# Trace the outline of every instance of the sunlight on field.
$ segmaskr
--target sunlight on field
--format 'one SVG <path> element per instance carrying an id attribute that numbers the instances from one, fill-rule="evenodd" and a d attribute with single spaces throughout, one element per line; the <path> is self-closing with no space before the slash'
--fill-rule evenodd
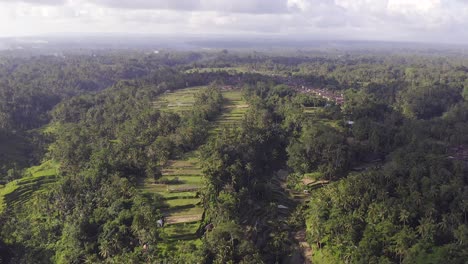
<path id="1" fill-rule="evenodd" d="M 45 190 L 45 187 L 54 182 L 55 182 L 58 171 L 58 164 L 52 161 L 48 161 L 38 166 L 32 167 L 26 170 L 25 177 L 11 182 L 0 188 L 0 213 L 8 206 L 14 206 L 18 204 L 22 204 L 28 201 L 34 193 Z"/>

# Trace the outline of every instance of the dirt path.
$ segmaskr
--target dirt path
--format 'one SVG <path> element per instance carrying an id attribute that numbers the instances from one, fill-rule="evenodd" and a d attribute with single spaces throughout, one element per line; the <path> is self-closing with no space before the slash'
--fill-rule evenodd
<path id="1" fill-rule="evenodd" d="M 249 108 L 249 105 L 247 104 L 240 104 L 236 105 L 232 104 L 234 105 L 229 105 L 225 107 L 226 109 L 233 108 Z"/>
<path id="2" fill-rule="evenodd" d="M 304 259 L 304 264 L 311 264 L 312 262 L 312 249 L 306 240 L 306 234 L 305 229 L 304 229 L 295 233 L 294 237 L 297 241 L 300 247 L 302 255 Z"/>
<path id="3" fill-rule="evenodd" d="M 172 224 L 185 223 L 190 222 L 201 221 L 202 217 L 202 215 L 198 214 L 197 215 L 193 215 L 175 216 L 168 216 L 166 219 L 166 224 Z"/>
<path id="4" fill-rule="evenodd" d="M 324 185 L 329 183 L 329 181 L 327 180 L 319 180 L 319 181 L 311 179 L 304 178 L 303 180 L 302 178 L 302 183 L 305 185 L 317 185 L 322 184 Z"/>

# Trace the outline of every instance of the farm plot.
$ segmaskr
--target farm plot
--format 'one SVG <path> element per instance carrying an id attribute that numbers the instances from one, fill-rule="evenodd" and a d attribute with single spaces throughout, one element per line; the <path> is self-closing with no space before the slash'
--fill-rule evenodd
<path id="1" fill-rule="evenodd" d="M 185 111 L 190 111 L 195 101 L 195 94 L 205 86 L 200 86 L 198 87 L 194 87 L 178 90 L 174 92 L 167 92 L 163 95 L 158 98 L 158 100 L 154 101 L 153 104 L 154 107 L 162 111 L 180 112 Z"/>

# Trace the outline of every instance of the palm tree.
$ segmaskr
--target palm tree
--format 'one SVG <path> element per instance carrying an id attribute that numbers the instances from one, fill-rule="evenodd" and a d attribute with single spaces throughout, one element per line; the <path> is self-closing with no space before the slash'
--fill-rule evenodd
<path id="1" fill-rule="evenodd" d="M 417 228 L 418 233 L 420 234 L 422 238 L 429 238 L 434 230 L 434 227 L 433 220 L 429 218 L 425 217 L 426 218 L 422 218 L 419 222 L 420 223 L 418 227 Z"/>
<path id="2" fill-rule="evenodd" d="M 99 253 L 103 258 L 107 258 L 111 256 L 111 245 L 110 247 L 109 243 L 105 242 L 103 244 L 102 242 L 100 246 L 99 247 Z"/>
<path id="3" fill-rule="evenodd" d="M 449 224 L 450 226 L 449 219 L 449 218 L 445 213 L 442 217 L 441 221 L 436 225 L 441 229 L 439 230 L 445 231 L 449 229 Z"/>
<path id="4" fill-rule="evenodd" d="M 410 227 L 404 227 L 403 229 L 393 236 L 393 240 L 395 245 L 393 247 L 394 252 L 399 256 L 399 262 L 402 263 L 403 259 L 404 256 L 408 253 L 409 249 L 412 245 L 416 235 Z"/>
<path id="5" fill-rule="evenodd" d="M 455 237 L 457 240 L 459 245 L 463 245 L 466 241 L 464 241 L 464 238 L 466 238 L 468 233 L 468 227 L 465 225 L 461 225 L 453 232 Z"/>
<path id="6" fill-rule="evenodd" d="M 404 209 L 400 211 L 399 219 L 401 223 L 402 221 L 405 227 L 408 222 L 410 214 L 407 210 Z"/>

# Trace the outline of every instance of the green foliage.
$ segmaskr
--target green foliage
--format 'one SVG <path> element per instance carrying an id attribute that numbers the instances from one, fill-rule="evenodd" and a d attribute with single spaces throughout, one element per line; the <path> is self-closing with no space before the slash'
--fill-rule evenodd
<path id="1" fill-rule="evenodd" d="M 314 171 L 318 169 L 323 172 L 325 177 L 330 178 L 335 178 L 347 169 L 349 161 L 348 147 L 347 147 L 344 136 L 334 129 L 330 127 L 319 124 L 315 125 L 311 124 L 304 128 L 299 139 L 296 140 L 292 140 L 287 149 L 289 158 L 288 161 L 288 166 L 300 173 L 306 173 Z"/>
<path id="2" fill-rule="evenodd" d="M 465 84 L 463 89 L 462 96 L 466 102 L 467 100 L 468 102 L 468 84 Z"/>
<path id="3" fill-rule="evenodd" d="M 446 111 L 453 105 L 462 99 L 460 95 L 460 88 L 446 85 L 435 85 L 430 87 L 418 87 L 407 90 L 401 95 L 403 112 L 406 116 L 415 118 L 428 119 L 442 115 Z"/>
<path id="4" fill-rule="evenodd" d="M 218 264 L 225 263 L 263 263 L 258 253 L 256 252 L 255 247 L 250 241 L 244 239 L 242 228 L 234 223 L 228 222 L 219 225 L 212 231 L 206 235 L 205 242 L 205 246 L 209 253 L 206 261 L 209 263 L 214 263 Z"/>
<path id="5" fill-rule="evenodd" d="M 258 85 L 250 87 L 247 99 L 251 104 L 240 129 L 232 127 L 222 130 L 214 140 L 209 142 L 203 147 L 201 152 L 202 168 L 207 180 L 207 185 L 203 193 L 203 200 L 205 207 L 205 219 L 214 226 L 212 231 L 205 233 L 205 248 L 208 263 L 258 263 L 279 261 L 289 253 L 289 233 L 283 229 L 285 223 L 280 220 L 281 213 L 278 209 L 278 203 L 288 203 L 287 199 L 278 194 L 273 184 L 274 178 L 273 173 L 285 165 L 285 132 L 280 125 L 273 122 L 276 116 L 268 111 L 269 106 L 276 110 L 276 103 L 282 101 L 291 95 L 289 93 L 281 94 L 286 97 L 280 97 L 275 93 L 266 96 L 265 100 L 268 104 L 258 101 L 257 89 L 268 89 L 260 82 Z M 276 219 L 273 221 L 267 219 Z"/>
<path id="6" fill-rule="evenodd" d="M 388 110 L 388 106 L 384 104 L 379 102 L 372 94 L 368 94 L 363 90 L 358 91 L 354 90 L 347 90 L 345 93 L 346 102 L 343 108 L 344 113 L 346 114 L 354 120 L 362 118 L 371 119 L 382 119 L 382 117 Z"/>
<path id="7" fill-rule="evenodd" d="M 392 162 L 388 163 L 382 170 L 349 176 L 346 180 L 328 186 L 314 194 L 311 201 L 307 224 L 311 242 L 316 243 L 332 252 L 336 252 L 343 261 L 348 260 L 359 263 L 395 262 L 404 258 L 409 263 L 425 263 L 422 259 L 428 259 L 429 248 L 447 247 L 456 248 L 461 251 L 460 255 L 452 255 L 454 263 L 461 260 L 466 252 L 456 238 L 456 231 L 464 224 L 464 217 L 457 212 L 463 212 L 463 196 L 466 195 L 457 183 L 466 181 L 467 166 L 457 167 L 461 164 L 440 160 L 439 156 L 426 156 L 420 149 L 428 146 L 411 146 L 400 150 L 393 155 Z M 446 254 L 441 251 L 433 254 Z"/>

